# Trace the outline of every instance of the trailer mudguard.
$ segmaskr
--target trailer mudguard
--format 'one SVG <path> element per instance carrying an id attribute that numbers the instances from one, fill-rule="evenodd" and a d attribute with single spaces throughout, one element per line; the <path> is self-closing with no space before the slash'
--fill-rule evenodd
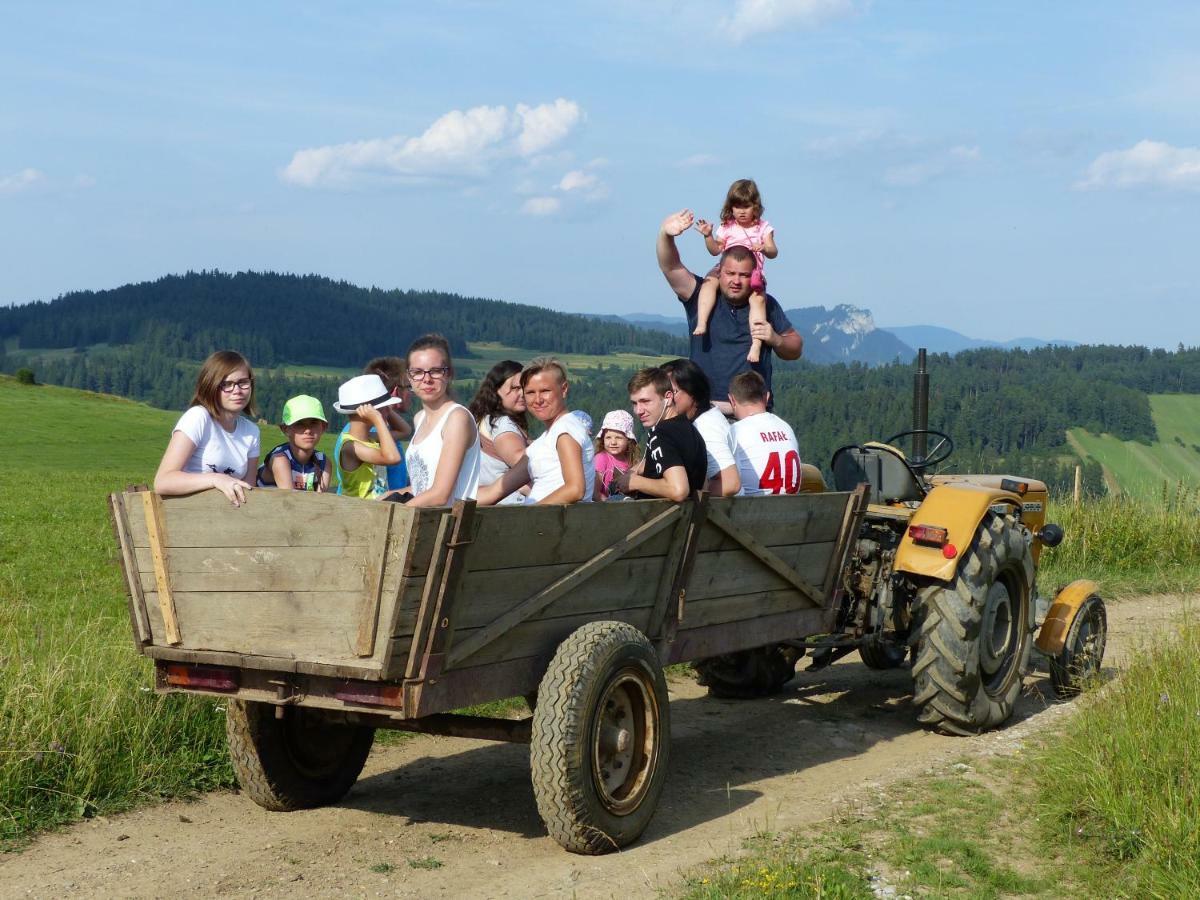
<path id="1" fill-rule="evenodd" d="M 1035 647 L 1049 657 L 1057 656 L 1063 649 L 1072 624 L 1080 608 L 1091 597 L 1097 595 L 1098 587 L 1097 582 L 1081 579 L 1071 583 L 1056 594 L 1035 642 Z"/>
<path id="2" fill-rule="evenodd" d="M 931 489 L 910 520 L 908 525 L 928 525 L 947 529 L 949 536 L 947 548 L 917 544 L 911 537 L 907 528 L 896 553 L 893 571 L 949 582 L 953 578 L 965 550 L 969 547 L 984 516 L 994 506 L 1009 507 L 1019 516 L 1022 506 L 1021 496 L 1013 492 L 967 483 L 938 484 Z M 952 545 L 956 549 L 955 556 L 947 557 L 943 551 Z"/>

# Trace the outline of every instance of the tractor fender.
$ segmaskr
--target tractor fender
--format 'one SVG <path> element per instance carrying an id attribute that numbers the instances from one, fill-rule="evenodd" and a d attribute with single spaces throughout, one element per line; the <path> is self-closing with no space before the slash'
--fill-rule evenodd
<path id="1" fill-rule="evenodd" d="M 1091 596 L 1097 596 L 1098 586 L 1094 581 L 1081 579 L 1070 583 L 1056 594 L 1049 609 L 1035 641 L 1035 647 L 1044 654 L 1050 657 L 1057 656 L 1063 649 L 1071 627 L 1080 608 Z"/>
<path id="2" fill-rule="evenodd" d="M 907 527 L 896 553 L 893 571 L 949 582 L 954 578 L 958 566 L 984 517 L 993 506 L 1011 507 L 1019 516 L 1022 506 L 1021 496 L 1013 492 L 967 483 L 949 483 L 935 486 L 928 493 L 909 521 L 908 526 L 923 524 L 947 529 L 949 534 L 947 548 L 918 544 L 911 537 Z M 942 552 L 951 545 L 958 551 L 952 558 Z"/>

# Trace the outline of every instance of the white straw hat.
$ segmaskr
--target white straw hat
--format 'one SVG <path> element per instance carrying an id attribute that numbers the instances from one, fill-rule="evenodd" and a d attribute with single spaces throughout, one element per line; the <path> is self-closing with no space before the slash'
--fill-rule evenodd
<path id="1" fill-rule="evenodd" d="M 393 396 L 387 389 L 381 377 L 376 374 L 367 374 L 354 377 L 339 386 L 338 401 L 333 404 L 333 408 L 340 413 L 347 414 L 353 413 L 358 406 L 366 404 L 378 409 L 401 403 L 401 399 Z"/>

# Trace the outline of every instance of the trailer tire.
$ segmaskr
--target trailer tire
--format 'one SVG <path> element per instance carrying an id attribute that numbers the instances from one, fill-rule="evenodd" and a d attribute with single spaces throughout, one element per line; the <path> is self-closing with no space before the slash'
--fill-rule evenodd
<path id="1" fill-rule="evenodd" d="M 580 627 L 560 644 L 540 684 L 532 724 L 531 753 L 532 782 L 539 812 L 551 836 L 569 851 L 584 854 L 601 854 L 624 847 L 638 838 L 650 822 L 663 787 L 669 753 L 669 711 L 666 681 L 656 651 L 644 635 L 630 624 L 600 620 Z"/>
<path id="2" fill-rule="evenodd" d="M 227 734 L 230 756 L 242 791 L 263 808 L 274 811 L 290 811 L 332 804 L 345 796 L 361 773 L 374 739 L 372 727 L 332 722 L 323 711 L 298 707 L 285 708 L 284 719 L 275 718 L 276 705 L 231 699 L 227 706 Z"/>
<path id="3" fill-rule="evenodd" d="M 1077 612 L 1069 630 L 1062 651 L 1049 660 L 1050 677 L 1056 693 L 1060 698 L 1076 697 L 1089 682 L 1099 674 L 1107 640 L 1107 620 L 1104 602 L 1098 595 L 1092 595 L 1086 599 Z"/>
<path id="4" fill-rule="evenodd" d="M 699 684 L 707 687 L 710 696 L 723 699 L 752 699 L 778 693 L 795 675 L 795 668 L 801 654 L 797 649 L 780 644 L 775 644 L 703 659 L 695 663 Z"/>
<path id="5" fill-rule="evenodd" d="M 904 643 L 884 641 L 872 633 L 859 646 L 858 651 L 862 662 L 869 668 L 877 670 L 884 670 L 900 668 L 904 665 L 908 652 L 908 646 Z"/>
<path id="6" fill-rule="evenodd" d="M 914 698 L 919 721 L 946 734 L 970 735 L 998 726 L 1010 717 L 1030 661 L 1034 569 L 1029 532 L 1012 516 L 988 512 L 950 583 L 932 582 L 918 588 L 910 640 L 915 647 L 913 668 Z"/>

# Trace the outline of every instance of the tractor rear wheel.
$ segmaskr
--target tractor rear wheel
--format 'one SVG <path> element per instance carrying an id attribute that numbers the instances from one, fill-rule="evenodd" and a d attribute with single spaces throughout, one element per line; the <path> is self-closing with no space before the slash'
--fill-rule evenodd
<path id="1" fill-rule="evenodd" d="M 801 654 L 799 650 L 778 644 L 703 659 L 695 663 L 699 684 L 706 686 L 711 696 L 726 699 L 749 699 L 776 694 L 794 677 L 796 664 Z"/>
<path id="2" fill-rule="evenodd" d="M 914 646 L 914 704 L 919 708 L 918 721 L 950 734 L 974 734 L 999 725 L 1010 718 L 1030 661 L 1034 570 L 1029 532 L 1011 515 L 987 513 L 952 582 L 927 583 L 917 591 L 910 641 Z"/>

